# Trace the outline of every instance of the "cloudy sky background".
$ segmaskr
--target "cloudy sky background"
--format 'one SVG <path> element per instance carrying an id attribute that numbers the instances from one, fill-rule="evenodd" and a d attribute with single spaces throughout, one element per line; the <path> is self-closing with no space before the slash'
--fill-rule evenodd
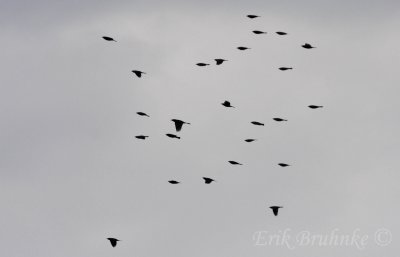
<path id="1" fill-rule="evenodd" d="M 395 256 L 399 250 L 399 214 L 398 164 L 400 120 L 399 109 L 400 5 L 399 1 L 308 1 L 1 1 L 0 6 L 1 43 L 0 154 L 0 242 L 2 255 L 11 257 L 98 256 L 253 257 L 276 256 Z M 346 235 L 357 229 L 371 237 L 364 251 L 351 247 L 300 247 L 294 250 L 278 246 L 254 246 L 253 234 L 261 229 L 276 233 L 288 228 L 295 233 L 306 229 L 316 234 L 328 234 L 335 228 Z M 380 247 L 373 243 L 373 235 L 378 228 L 389 228 L 393 235 L 393 243 L 386 247 Z M 164 133 L 174 133 L 173 117 L 193 123 L 183 128 L 180 141 L 167 138 Z M 211 62 L 216 57 L 230 60 L 220 66 L 196 67 L 196 62 Z M 284 205 L 279 216 L 275 218 L 267 207 L 271 205 Z M 106 237 L 115 237 L 123 240 L 117 248 L 111 248 Z M 144 70 L 147 74 L 140 80 L 131 73 L 132 69 Z M 215 184 L 203 185 L 203 175 L 218 180 Z M 219 104 L 228 99 L 237 109 L 226 109 Z M 306 42 L 316 45 L 317 49 L 307 50 L 299 47 Z M 321 110 L 307 109 L 308 104 L 325 105 Z M 264 122 L 266 127 L 256 127 L 249 123 L 254 120 Z M 245 165 L 237 167 L 229 165 L 228 160 L 237 160 Z M 250 32 L 255 29 L 267 31 L 268 35 L 255 35 Z M 288 118 L 288 123 L 275 123 L 273 117 Z M 105 42 L 101 36 L 113 36 L 118 42 Z M 276 68 L 293 65 L 294 70 L 282 72 Z M 134 139 L 139 134 L 150 135 L 144 142 Z M 284 169 L 277 166 L 280 161 L 294 165 Z M 251 21 L 246 14 L 257 14 L 263 17 Z M 151 118 L 136 116 L 137 111 L 147 112 Z M 171 179 L 182 181 L 175 187 L 166 182 Z M 287 31 L 289 36 L 279 37 L 274 31 Z M 257 138 L 258 142 L 246 144 L 244 138 Z M 242 52 L 235 48 L 242 45 L 253 49 Z"/>

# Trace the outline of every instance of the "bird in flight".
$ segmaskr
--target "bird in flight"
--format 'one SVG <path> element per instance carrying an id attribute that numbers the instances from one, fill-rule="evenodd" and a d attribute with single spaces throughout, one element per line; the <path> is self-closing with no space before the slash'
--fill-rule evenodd
<path id="1" fill-rule="evenodd" d="M 276 33 L 276 34 L 281 35 L 288 35 L 286 34 L 288 33 L 279 31 L 277 32 Z"/>
<path id="2" fill-rule="evenodd" d="M 255 139 L 246 139 L 243 141 L 248 142 L 252 142 L 257 140 Z"/>
<path id="3" fill-rule="evenodd" d="M 220 65 L 224 62 L 228 60 L 222 59 L 218 58 L 220 59 L 213 59 L 216 61 L 216 65 Z"/>
<path id="4" fill-rule="evenodd" d="M 207 177 L 203 177 L 205 184 L 209 184 L 213 182 L 214 181 L 216 180 Z"/>
<path id="5" fill-rule="evenodd" d="M 240 163 L 235 161 L 228 161 L 230 164 L 235 165 L 244 165 Z"/>
<path id="6" fill-rule="evenodd" d="M 254 125 L 260 126 L 264 126 L 264 124 L 260 122 L 254 121 L 250 122 Z"/>
<path id="7" fill-rule="evenodd" d="M 272 206 L 270 207 L 272 210 L 274 215 L 277 216 L 278 214 L 279 209 L 284 207 L 282 206 Z"/>
<path id="8" fill-rule="evenodd" d="M 253 15 L 247 15 L 248 18 L 252 19 L 260 17 L 261 16 Z"/>
<path id="9" fill-rule="evenodd" d="M 240 46 L 241 47 L 237 47 L 237 49 L 244 51 L 244 50 L 251 49 L 251 48 Z"/>
<path id="10" fill-rule="evenodd" d="M 172 138 L 180 139 L 180 137 L 176 135 L 168 133 L 168 134 L 165 135 L 169 137 Z"/>
<path id="11" fill-rule="evenodd" d="M 171 184 L 179 184 L 180 182 L 173 180 L 172 180 L 167 181 Z"/>
<path id="12" fill-rule="evenodd" d="M 223 101 L 225 102 L 221 103 L 223 106 L 228 107 L 235 108 L 234 105 L 233 107 L 229 101 Z"/>
<path id="13" fill-rule="evenodd" d="M 278 163 L 278 165 L 282 167 L 287 167 L 291 165 L 284 163 L 283 163 Z"/>
<path id="14" fill-rule="evenodd" d="M 267 34 L 267 32 L 256 30 L 252 31 L 254 34 Z"/>
<path id="15" fill-rule="evenodd" d="M 139 136 L 134 136 L 138 139 L 140 139 L 144 140 L 148 137 L 150 136 L 141 135 L 137 135 Z"/>
<path id="16" fill-rule="evenodd" d="M 136 113 L 140 116 L 142 116 L 151 117 L 149 115 L 143 112 L 138 112 Z"/>
<path id="17" fill-rule="evenodd" d="M 322 107 L 324 106 L 313 105 L 309 105 L 308 107 L 312 109 L 324 108 Z"/>
<path id="18" fill-rule="evenodd" d="M 137 70 L 132 70 L 132 71 L 137 77 L 141 78 L 142 74 L 146 74 L 147 73 Z"/>
<path id="19" fill-rule="evenodd" d="M 107 41 L 111 41 L 118 42 L 112 38 L 107 36 L 103 36 L 102 38 Z"/>
<path id="20" fill-rule="evenodd" d="M 121 241 L 119 239 L 113 238 L 107 238 L 110 242 L 112 246 L 112 247 L 116 247 L 118 241 Z"/>
<path id="21" fill-rule="evenodd" d="M 198 63 L 195 65 L 202 67 L 209 65 L 211 64 L 203 63 Z"/>
<path id="22" fill-rule="evenodd" d="M 317 48 L 308 43 L 304 43 L 306 44 L 302 45 L 303 48 L 308 49 Z"/>
<path id="23" fill-rule="evenodd" d="M 278 118 L 274 118 L 272 119 L 278 122 L 288 121 L 286 119 Z"/>
<path id="24" fill-rule="evenodd" d="M 177 132 L 181 131 L 183 124 L 189 124 L 190 126 L 190 123 L 182 121 L 183 120 L 174 119 L 170 120 L 173 121 L 175 123 L 175 127 Z"/>
<path id="25" fill-rule="evenodd" d="M 290 67 L 280 67 L 279 70 L 284 71 L 288 70 L 292 70 L 294 68 Z"/>

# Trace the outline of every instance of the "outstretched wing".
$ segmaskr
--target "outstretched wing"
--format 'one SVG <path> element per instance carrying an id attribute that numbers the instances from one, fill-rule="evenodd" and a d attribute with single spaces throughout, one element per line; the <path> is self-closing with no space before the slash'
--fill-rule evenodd
<path id="1" fill-rule="evenodd" d="M 175 121 L 175 127 L 177 132 L 181 131 L 183 124 L 184 123 L 180 122 Z"/>

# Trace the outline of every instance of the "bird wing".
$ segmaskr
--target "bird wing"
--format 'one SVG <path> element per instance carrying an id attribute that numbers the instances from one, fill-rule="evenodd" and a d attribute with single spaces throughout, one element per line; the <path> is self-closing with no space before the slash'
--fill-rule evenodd
<path id="1" fill-rule="evenodd" d="M 175 122 L 176 131 L 178 132 L 181 131 L 183 124 L 182 122 Z"/>

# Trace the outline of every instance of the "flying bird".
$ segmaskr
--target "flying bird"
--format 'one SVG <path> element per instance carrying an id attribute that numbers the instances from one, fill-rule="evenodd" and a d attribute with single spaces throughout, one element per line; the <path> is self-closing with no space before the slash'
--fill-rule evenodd
<path id="1" fill-rule="evenodd" d="M 246 139 L 243 141 L 248 142 L 252 142 L 257 140 L 255 139 Z"/>
<path id="2" fill-rule="evenodd" d="M 196 65 L 201 67 L 206 66 L 211 64 L 203 63 L 197 63 Z"/>
<path id="3" fill-rule="evenodd" d="M 179 184 L 180 182 L 173 180 L 172 180 L 167 181 L 171 184 Z"/>
<path id="4" fill-rule="evenodd" d="M 278 163 L 278 165 L 282 167 L 287 167 L 291 165 L 284 163 L 283 163 Z"/>
<path id="5" fill-rule="evenodd" d="M 228 161 L 230 164 L 235 165 L 244 165 L 240 163 L 235 161 Z"/>
<path id="6" fill-rule="evenodd" d="M 253 15 L 247 15 L 248 18 L 253 19 L 261 16 Z"/>
<path id="7" fill-rule="evenodd" d="M 278 122 L 288 121 L 286 119 L 278 118 L 274 118 L 272 119 Z"/>
<path id="8" fill-rule="evenodd" d="M 309 105 L 308 107 L 312 109 L 324 108 L 322 107 L 324 106 L 313 105 Z"/>
<path id="9" fill-rule="evenodd" d="M 264 124 L 256 121 L 254 121 L 251 122 L 253 125 L 264 126 Z"/>
<path id="10" fill-rule="evenodd" d="M 107 36 L 103 36 L 102 38 L 107 41 L 111 41 L 118 42 L 112 38 Z"/>
<path id="11" fill-rule="evenodd" d="M 267 32 L 256 30 L 252 31 L 254 34 L 267 34 Z"/>
<path id="12" fill-rule="evenodd" d="M 239 47 L 236 48 L 243 51 L 244 50 L 251 49 L 251 48 L 241 46 Z"/>
<path id="13" fill-rule="evenodd" d="M 288 33 L 279 31 L 277 32 L 276 33 L 276 34 L 281 35 L 288 35 L 286 34 Z"/>
<path id="14" fill-rule="evenodd" d="M 223 106 L 228 107 L 235 108 L 234 105 L 233 107 L 229 101 L 223 101 L 225 102 L 221 103 Z"/>
<path id="15" fill-rule="evenodd" d="M 302 45 L 303 48 L 308 49 L 317 48 L 308 43 L 304 43 L 306 44 Z"/>
<path id="16" fill-rule="evenodd" d="M 203 177 L 205 184 L 209 184 L 213 182 L 214 181 L 216 180 L 207 177 Z"/>
<path id="17" fill-rule="evenodd" d="M 280 67 L 279 70 L 284 71 L 288 70 L 292 70 L 294 68 L 290 67 Z"/>
<path id="18" fill-rule="evenodd" d="M 181 131 L 183 124 L 189 124 L 190 126 L 190 123 L 185 122 L 181 120 L 175 119 L 170 120 L 173 121 L 175 123 L 175 127 L 177 132 Z"/>
<path id="19" fill-rule="evenodd" d="M 138 112 L 136 113 L 140 116 L 142 116 L 151 117 L 149 115 L 143 112 Z"/>
<path id="20" fill-rule="evenodd" d="M 137 70 L 132 70 L 132 71 L 137 77 L 141 78 L 142 74 L 146 74 L 147 73 Z"/>
<path id="21" fill-rule="evenodd" d="M 139 136 L 134 136 L 138 139 L 140 139 L 144 140 L 148 137 L 150 136 L 141 135 L 137 135 Z"/>
<path id="22" fill-rule="evenodd" d="M 169 133 L 165 135 L 171 138 L 181 139 L 180 138 L 180 137 L 173 134 L 169 134 Z"/>
<path id="23" fill-rule="evenodd" d="M 277 216 L 278 214 L 279 209 L 284 207 L 282 206 L 272 206 L 270 207 L 272 210 L 274 215 Z"/>
<path id="24" fill-rule="evenodd" d="M 220 65 L 224 62 L 228 60 L 222 59 L 213 59 L 216 61 L 216 65 Z"/>
<path id="25" fill-rule="evenodd" d="M 107 238 L 110 242 L 112 246 L 112 247 L 116 247 L 118 241 L 121 241 L 119 239 L 113 238 Z"/>

